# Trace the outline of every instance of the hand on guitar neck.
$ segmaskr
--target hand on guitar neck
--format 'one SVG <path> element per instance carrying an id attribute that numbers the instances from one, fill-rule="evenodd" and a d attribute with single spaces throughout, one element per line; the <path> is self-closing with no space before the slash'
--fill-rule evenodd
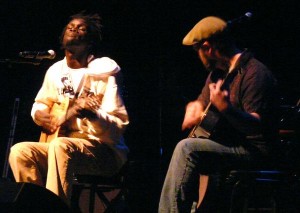
<path id="1" fill-rule="evenodd" d="M 222 88 L 223 82 L 225 81 L 221 80 L 219 80 L 215 83 L 213 83 L 209 84 L 210 94 L 210 102 L 217 108 L 219 112 L 223 112 L 224 111 L 231 105 L 229 99 L 229 93 L 227 90 L 223 89 Z"/>
<path id="2" fill-rule="evenodd" d="M 94 95 L 90 95 L 85 97 L 79 98 L 77 99 L 72 107 L 68 110 L 66 118 L 67 117 L 69 118 L 73 116 L 82 117 L 86 117 L 90 119 L 93 119 L 96 115 L 98 109 L 100 108 L 103 96 L 104 95 L 100 95 L 96 96 Z"/>

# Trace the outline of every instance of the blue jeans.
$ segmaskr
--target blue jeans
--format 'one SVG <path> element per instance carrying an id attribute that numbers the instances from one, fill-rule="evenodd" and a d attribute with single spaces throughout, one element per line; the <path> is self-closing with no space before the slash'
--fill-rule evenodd
<path id="1" fill-rule="evenodd" d="M 179 212 L 183 213 L 187 213 L 191 212 L 191 207 L 196 197 L 197 199 L 199 179 L 199 174 L 211 174 L 236 162 L 247 162 L 250 158 L 250 153 L 244 147 L 240 146 L 223 145 L 208 139 L 196 138 L 187 138 L 178 143 L 173 153 L 165 179 L 161 194 L 159 205 L 159 213 L 175 213 Z"/>

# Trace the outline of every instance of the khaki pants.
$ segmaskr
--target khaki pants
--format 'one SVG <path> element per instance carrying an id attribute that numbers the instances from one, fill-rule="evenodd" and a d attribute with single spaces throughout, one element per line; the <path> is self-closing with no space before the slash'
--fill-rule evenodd
<path id="1" fill-rule="evenodd" d="M 14 145 L 11 149 L 9 160 L 10 165 L 16 182 L 28 182 L 43 186 L 50 190 L 59 196 L 68 204 L 70 204 L 73 178 L 74 173 L 89 174 L 95 174 L 99 175 L 110 176 L 118 172 L 122 165 L 122 162 L 111 148 L 104 144 L 95 141 L 91 141 L 83 139 L 62 137 L 58 137 L 50 143 L 34 142 L 21 142 Z"/>

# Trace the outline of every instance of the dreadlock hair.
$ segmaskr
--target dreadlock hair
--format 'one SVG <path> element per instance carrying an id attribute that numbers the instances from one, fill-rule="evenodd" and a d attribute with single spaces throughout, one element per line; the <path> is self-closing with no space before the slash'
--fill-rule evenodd
<path id="1" fill-rule="evenodd" d="M 82 12 L 70 16 L 69 21 L 68 23 L 73 20 L 76 19 L 83 19 L 85 22 L 87 26 L 87 31 L 86 40 L 89 42 L 90 46 L 90 52 L 94 54 L 96 54 L 99 46 L 102 40 L 101 29 L 102 27 L 101 22 L 101 18 L 97 13 L 93 14 L 88 14 L 84 11 L 80 11 Z M 63 30 L 60 36 L 60 42 L 62 45 L 64 35 L 67 28 L 67 25 L 66 25 Z"/>

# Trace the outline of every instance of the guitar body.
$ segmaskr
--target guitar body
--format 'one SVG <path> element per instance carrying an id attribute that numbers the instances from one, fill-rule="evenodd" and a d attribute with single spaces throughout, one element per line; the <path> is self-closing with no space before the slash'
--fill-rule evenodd
<path id="1" fill-rule="evenodd" d="M 206 112 L 199 123 L 194 127 L 192 131 L 189 135 L 189 137 L 198 138 L 211 138 L 213 137 L 216 130 L 216 128 L 220 120 L 220 113 L 212 110 L 207 110 Z"/>
<path id="2" fill-rule="evenodd" d="M 210 109 L 207 109 L 203 116 L 201 120 L 193 129 L 188 136 L 188 137 L 193 138 L 207 138 L 222 144 L 226 144 L 228 146 L 238 144 L 245 139 L 245 135 L 240 132 L 236 129 L 223 117 L 221 113 L 216 110 L 213 106 L 210 106 Z"/>
<path id="3" fill-rule="evenodd" d="M 188 137 L 197 138 L 206 138 L 214 140 L 218 139 L 219 140 L 228 139 L 230 134 L 233 134 L 233 129 L 229 123 L 223 118 L 221 113 L 213 106 L 211 102 L 209 102 L 205 110 L 200 122 L 194 127 L 188 136 Z M 211 75 L 212 82 L 215 82 L 219 79 L 223 79 L 223 81 L 221 87 L 222 91 L 223 90 L 226 84 L 227 86 L 236 74 L 238 72 L 230 73 L 226 73 L 226 75 L 223 71 L 215 70 Z"/>
<path id="4" fill-rule="evenodd" d="M 54 103 L 51 109 L 50 114 L 54 116 L 53 118 L 55 122 L 57 122 L 60 124 L 62 124 L 66 115 L 67 110 L 69 106 L 69 97 L 65 97 L 62 102 L 58 102 Z M 40 137 L 39 141 L 42 142 L 50 142 L 57 137 L 60 129 L 60 127 L 58 127 L 58 129 L 52 134 L 48 134 L 42 131 Z"/>

